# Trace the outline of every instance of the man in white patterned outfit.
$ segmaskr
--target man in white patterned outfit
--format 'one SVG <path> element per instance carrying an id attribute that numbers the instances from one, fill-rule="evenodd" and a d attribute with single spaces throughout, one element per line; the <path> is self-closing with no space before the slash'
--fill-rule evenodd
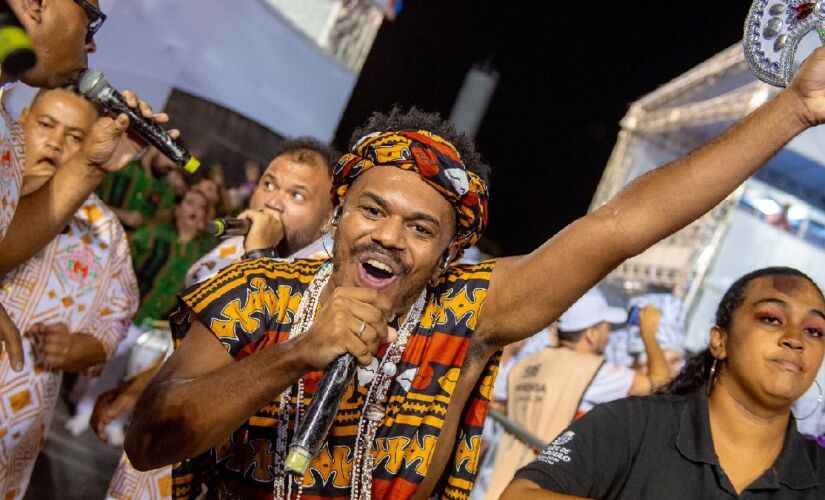
<path id="1" fill-rule="evenodd" d="M 225 267 L 240 260 L 246 255 L 273 248 L 272 257 L 291 258 L 325 259 L 331 257 L 332 241 L 325 229 L 333 211 L 329 196 L 332 178 L 331 170 L 338 155 L 316 140 L 305 138 L 284 140 L 276 152 L 273 160 L 262 175 L 250 200 L 250 208 L 239 216 L 253 220 L 249 234 L 226 239 L 192 266 L 187 274 L 186 287 L 207 279 Z M 145 472 L 134 470 L 123 453 L 109 487 L 107 498 L 117 500 L 165 500 L 171 498 L 172 466 Z M 92 420 L 92 426 L 102 439 L 108 438 L 106 428 L 111 420 L 131 410 L 144 387 L 159 366 L 158 364 L 149 370 L 134 377 L 121 386 L 100 396 Z"/>
<path id="2" fill-rule="evenodd" d="M 57 399 L 63 371 L 88 373 L 97 371 L 112 353 L 123 336 L 139 302 L 137 286 L 125 233 L 117 218 L 95 195 L 91 195 L 62 232 L 40 252 L 4 277 L 0 297 L 10 316 L 24 334 L 25 367 L 20 373 L 13 371 L 7 357 L 0 361 L 0 476 L 0 499 L 23 498 L 38 454 L 43 445 Z M 38 93 L 28 110 L 22 112 L 21 121 L 25 132 L 27 152 L 22 191 L 25 195 L 46 183 L 79 148 L 97 118 L 97 112 L 91 103 L 69 90 L 55 89 Z"/>
<path id="3" fill-rule="evenodd" d="M 25 146 L 21 127 L 2 106 L 0 125 L 0 276 L 7 274 L 39 252 L 61 231 L 109 171 L 125 165 L 121 158 L 130 146 L 120 140 L 129 124 L 124 114 L 114 119 L 106 117 L 98 119 L 83 145 L 47 183 L 36 190 L 21 196 L 21 185 L 25 160 Z M 97 0 L 6 0 L 31 38 L 37 57 L 37 65 L 20 75 L 0 74 L 0 84 L 4 89 L 15 81 L 17 75 L 22 82 L 34 87 L 56 88 L 75 80 L 87 63 L 87 55 L 97 49 L 93 37 L 104 18 Z M 7 349 L 13 369 L 23 369 L 23 356 L 19 333 L 3 309 L 3 303 L 0 307 L 0 349 Z M 154 117 L 160 123 L 169 118 L 162 114 L 154 116 L 147 103 L 138 103 L 135 95 L 127 92 L 125 96 L 131 106 L 139 107 L 145 117 Z M 120 145 L 120 154 L 114 155 Z"/>

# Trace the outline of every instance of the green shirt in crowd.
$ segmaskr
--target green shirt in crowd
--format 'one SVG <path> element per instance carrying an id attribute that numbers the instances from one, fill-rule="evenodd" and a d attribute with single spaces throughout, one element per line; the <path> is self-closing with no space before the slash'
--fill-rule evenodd
<path id="1" fill-rule="evenodd" d="M 184 286 L 187 271 L 196 261 L 214 247 L 216 240 L 207 236 L 198 236 L 185 244 L 180 242 L 176 228 L 170 224 L 146 224 L 135 230 L 130 237 L 132 259 L 139 286 L 141 303 L 133 322 L 138 325 L 147 320 L 165 320 L 177 306 L 176 292 Z"/>
<path id="2" fill-rule="evenodd" d="M 175 196 L 171 187 L 165 178 L 157 178 L 150 174 L 134 160 L 121 170 L 108 174 L 96 191 L 99 198 L 108 206 L 124 210 L 141 212 L 144 222 L 159 216 L 163 219 L 168 219 L 175 201 Z"/>

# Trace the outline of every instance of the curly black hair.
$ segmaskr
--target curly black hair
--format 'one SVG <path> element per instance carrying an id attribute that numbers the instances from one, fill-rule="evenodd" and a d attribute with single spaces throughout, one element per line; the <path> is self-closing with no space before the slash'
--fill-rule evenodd
<path id="1" fill-rule="evenodd" d="M 741 277 L 730 286 L 723 296 L 717 308 L 715 316 L 715 325 L 724 330 L 729 330 L 731 326 L 734 312 L 744 303 L 748 285 L 755 279 L 768 276 L 792 276 L 805 279 L 814 286 L 822 297 L 822 291 L 813 279 L 804 273 L 794 268 L 786 267 L 768 267 L 751 272 Z M 695 392 L 706 385 L 709 381 L 711 367 L 715 359 L 709 348 L 707 348 L 688 359 L 680 372 L 671 382 L 657 390 L 657 394 L 685 395 Z"/>
<path id="2" fill-rule="evenodd" d="M 334 167 L 340 155 L 334 148 L 312 137 L 306 136 L 290 138 L 284 138 L 275 149 L 273 157 L 274 158 L 284 155 L 289 155 L 290 159 L 298 163 L 307 164 L 312 164 L 316 163 L 318 157 L 322 158 L 331 175 Z"/>
<path id="3" fill-rule="evenodd" d="M 376 132 L 396 131 L 405 130 L 427 130 L 445 139 L 453 144 L 458 152 L 468 171 L 473 172 L 486 182 L 489 187 L 491 167 L 485 163 L 474 141 L 462 133 L 458 132 L 452 123 L 442 118 L 438 113 L 421 111 L 414 106 L 406 110 L 399 105 L 394 105 L 388 113 L 374 112 L 363 126 L 355 129 L 351 137 L 349 145 L 350 150 L 363 136 Z"/>

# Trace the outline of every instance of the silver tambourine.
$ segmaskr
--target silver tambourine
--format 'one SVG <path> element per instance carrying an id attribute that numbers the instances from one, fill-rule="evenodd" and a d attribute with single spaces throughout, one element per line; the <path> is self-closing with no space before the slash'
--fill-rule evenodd
<path id="1" fill-rule="evenodd" d="M 811 31 L 817 30 L 821 42 L 825 43 L 825 0 L 754 0 L 745 24 L 744 49 L 745 58 L 751 70 L 757 78 L 769 84 L 783 88 L 792 80 L 794 69 L 794 59 L 797 48 L 802 39 Z"/>

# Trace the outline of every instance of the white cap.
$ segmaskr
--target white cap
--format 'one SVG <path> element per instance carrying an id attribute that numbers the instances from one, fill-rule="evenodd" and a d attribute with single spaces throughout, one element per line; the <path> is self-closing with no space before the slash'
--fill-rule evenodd
<path id="1" fill-rule="evenodd" d="M 586 293 L 558 319 L 558 329 L 565 332 L 575 332 L 606 322 L 612 324 L 624 324 L 627 320 L 627 311 L 622 308 L 609 306 L 603 293 L 595 287 Z"/>

